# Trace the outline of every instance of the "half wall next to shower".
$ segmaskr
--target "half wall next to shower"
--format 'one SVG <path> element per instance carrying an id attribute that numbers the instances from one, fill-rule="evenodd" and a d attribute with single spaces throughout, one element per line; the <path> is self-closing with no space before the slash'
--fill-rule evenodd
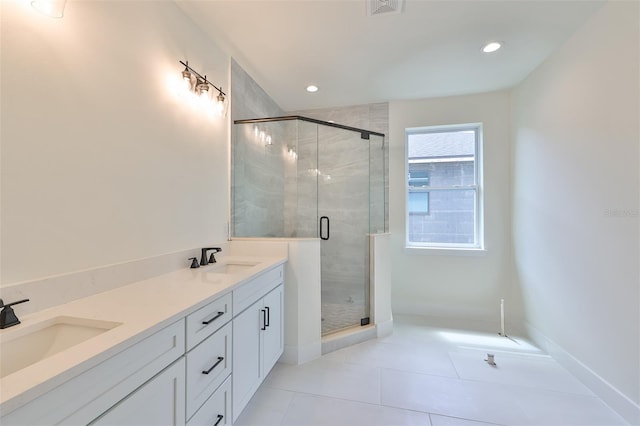
<path id="1" fill-rule="evenodd" d="M 321 238 L 321 265 L 322 335 L 350 327 L 367 324 L 370 316 L 370 259 L 369 234 L 385 233 L 385 175 L 384 134 L 297 116 L 235 121 L 232 148 L 232 237 Z"/>

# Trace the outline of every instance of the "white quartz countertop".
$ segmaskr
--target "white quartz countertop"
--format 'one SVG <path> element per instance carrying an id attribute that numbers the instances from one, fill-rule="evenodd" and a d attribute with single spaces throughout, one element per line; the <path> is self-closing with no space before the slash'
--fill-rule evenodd
<path id="1" fill-rule="evenodd" d="M 8 375 L 0 379 L 0 415 L 5 415 L 19 407 L 78 375 L 216 299 L 228 293 L 260 273 L 274 268 L 286 262 L 286 257 L 223 256 L 218 262 L 195 269 L 186 268 L 120 287 L 21 317 L 21 324 L 0 331 L 0 352 L 2 343 L 13 339 L 35 324 L 61 316 L 120 323 L 120 325 L 101 334 Z M 237 273 L 224 274 L 215 272 L 224 265 L 232 262 L 256 264 Z"/>

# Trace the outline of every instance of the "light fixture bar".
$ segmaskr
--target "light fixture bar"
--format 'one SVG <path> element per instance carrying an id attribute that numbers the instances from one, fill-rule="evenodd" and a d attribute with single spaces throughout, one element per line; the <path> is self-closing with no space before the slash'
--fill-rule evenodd
<path id="1" fill-rule="evenodd" d="M 203 76 L 194 69 L 188 65 L 188 61 L 184 62 L 183 61 L 179 61 L 180 64 L 184 65 L 186 69 L 193 73 L 193 74 L 204 82 L 208 83 L 209 84 L 222 95 L 226 97 L 226 93 L 223 92 L 221 88 L 219 88 L 212 83 L 210 83 L 212 82 L 205 77 L 207 76 Z"/>

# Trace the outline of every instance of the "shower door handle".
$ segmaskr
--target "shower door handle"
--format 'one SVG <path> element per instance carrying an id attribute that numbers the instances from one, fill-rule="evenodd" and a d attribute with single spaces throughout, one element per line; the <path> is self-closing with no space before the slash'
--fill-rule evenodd
<path id="1" fill-rule="evenodd" d="M 320 238 L 323 240 L 329 240 L 330 236 L 330 221 L 329 217 L 323 215 L 320 219 Z M 323 223 L 326 223 L 326 237 L 323 231 L 325 230 L 325 226 L 323 226 Z"/>

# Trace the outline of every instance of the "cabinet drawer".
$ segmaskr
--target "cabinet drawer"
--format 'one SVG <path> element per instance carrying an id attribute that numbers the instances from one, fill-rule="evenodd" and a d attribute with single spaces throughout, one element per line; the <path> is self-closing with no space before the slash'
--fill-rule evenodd
<path id="1" fill-rule="evenodd" d="M 283 267 L 279 266 L 262 274 L 239 287 L 233 291 L 233 310 L 237 316 L 238 314 L 261 298 L 267 293 L 278 285 L 283 282 Z"/>
<path id="2" fill-rule="evenodd" d="M 186 335 L 187 351 L 194 347 L 200 342 L 227 323 L 232 317 L 232 293 L 228 294 L 212 302 L 186 317 Z"/>
<path id="3" fill-rule="evenodd" d="M 229 323 L 186 354 L 187 366 L 187 418 L 190 418 L 230 374 L 232 367 L 232 323 Z"/>
<path id="4" fill-rule="evenodd" d="M 187 423 L 187 426 L 220 426 L 231 425 L 231 377 L 228 377 L 217 390 L 204 404 Z"/>

